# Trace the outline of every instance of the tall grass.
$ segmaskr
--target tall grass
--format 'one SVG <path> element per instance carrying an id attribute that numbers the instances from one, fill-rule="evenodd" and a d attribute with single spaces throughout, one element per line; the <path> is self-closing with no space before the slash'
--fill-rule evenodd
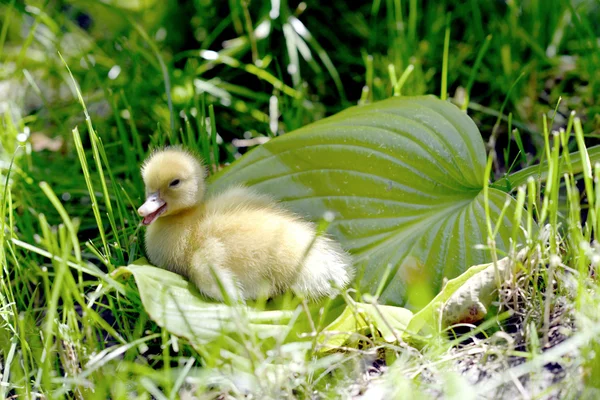
<path id="1" fill-rule="evenodd" d="M 365 5 L 300 3 L 295 9 L 286 0 L 261 6 L 256 2 L 233 0 L 227 2 L 196 2 L 180 6 L 191 15 L 177 18 L 179 3 L 172 0 L 152 9 L 130 10 L 101 2 L 73 3 L 63 12 L 49 4 L 10 2 L 0 5 L 0 84 L 11 84 L 0 104 L 0 173 L 2 177 L 0 274 L 0 397 L 25 396 L 126 399 L 145 392 L 156 398 L 178 398 L 186 392 L 201 392 L 207 397 L 228 393 L 237 398 L 249 392 L 259 397 L 338 397 L 382 388 L 403 396 L 453 395 L 461 385 L 482 394 L 522 386 L 556 363 L 565 371 L 563 394 L 595 395 L 600 368 L 597 358 L 598 294 L 595 272 L 600 255 L 596 237 L 600 224 L 600 166 L 592 162 L 598 154 L 585 148 L 597 133 L 598 92 L 600 87 L 596 16 L 600 12 L 595 2 L 530 2 L 519 7 L 516 2 L 469 2 L 463 8 L 444 1 L 426 7 L 415 1 L 377 0 Z M 504 156 L 491 159 L 489 175 L 493 180 L 509 170 L 540 162 L 539 180 L 529 179 L 531 168 L 510 178 L 518 203 L 525 206 L 527 246 L 541 258 L 534 268 L 515 274 L 506 283 L 494 315 L 475 330 L 445 338 L 432 338 L 420 352 L 403 342 L 391 344 L 376 335 L 355 335 L 355 345 L 325 356 L 314 339 L 282 345 L 266 353 L 257 338 L 248 335 L 244 354 L 204 352 L 149 321 L 132 280 L 110 273 L 144 255 L 136 210 L 143 191 L 138 168 L 150 148 L 180 142 L 200 153 L 214 172 L 247 150 L 233 145 L 233 139 L 253 140 L 282 134 L 359 101 L 364 104 L 395 95 L 440 93 L 473 115 L 493 150 Z M 63 154 L 32 150 L 32 133 L 64 137 Z M 494 381 L 458 377 L 461 363 L 480 363 L 482 373 L 493 373 Z M 89 30 L 75 24 L 78 12 L 88 13 L 94 23 Z M 392 365 L 381 378 L 372 370 L 374 363 Z M 324 326 L 318 318 L 313 323 L 315 337 Z M 121 71 L 116 77 L 108 73 L 117 65 Z M 491 185 L 508 188 L 500 179 Z M 492 237 L 496 222 L 488 221 Z M 309 318 L 301 308 L 297 317 Z"/>

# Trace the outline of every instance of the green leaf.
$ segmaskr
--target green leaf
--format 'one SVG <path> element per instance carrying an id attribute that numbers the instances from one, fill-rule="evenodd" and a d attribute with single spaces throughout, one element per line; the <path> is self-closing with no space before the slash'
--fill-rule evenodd
<path id="1" fill-rule="evenodd" d="M 441 310 L 444 304 L 460 289 L 467 286 L 470 279 L 487 268 L 490 264 L 475 265 L 469 268 L 463 273 L 457 277 L 448 281 L 447 283 L 434 299 L 429 302 L 429 304 L 414 315 L 407 327 L 406 334 L 413 336 L 420 334 L 427 334 L 435 332 L 440 327 Z"/>
<path id="2" fill-rule="evenodd" d="M 248 153 L 212 179 L 211 192 L 219 192 L 234 184 L 244 184 L 275 197 L 294 211 L 313 220 L 320 220 L 328 210 L 336 217 L 329 230 L 353 255 L 358 269 L 365 269 L 359 284 L 363 292 L 376 293 L 383 275 L 389 277 L 383 284 L 379 302 L 414 308 L 422 307 L 440 290 L 444 278 L 455 278 L 469 266 L 489 261 L 489 252 L 476 246 L 488 243 L 483 191 L 486 156 L 484 145 L 476 125 L 466 114 L 450 103 L 426 95 L 426 97 L 396 97 L 369 105 L 353 107 L 338 114 L 272 140 Z M 512 229 L 515 201 L 504 192 L 491 188 L 489 192 L 491 221 L 495 224 L 506 201 L 509 207 L 500 223 L 496 245 L 498 249 L 506 249 Z"/>
<path id="3" fill-rule="evenodd" d="M 406 334 L 405 339 L 410 340 L 411 337 L 438 332 L 449 326 L 460 323 L 475 323 L 483 320 L 487 313 L 489 308 L 498 297 L 498 284 L 512 278 L 521 268 L 526 271 L 531 271 L 539 261 L 539 257 L 537 253 L 530 254 L 528 249 L 524 248 L 514 257 L 505 257 L 494 262 L 472 266 L 459 276 L 448 281 L 442 290 L 429 304 L 414 315 L 405 330 Z"/>
<path id="4" fill-rule="evenodd" d="M 242 306 L 230 306 L 220 303 L 213 302 L 203 297 L 194 285 L 178 274 L 149 265 L 147 260 L 143 258 L 126 267 L 122 267 L 119 272 L 115 271 L 117 275 L 128 272 L 134 276 L 144 308 L 153 321 L 173 334 L 187 338 L 193 345 L 202 345 L 231 334 L 240 334 L 257 335 L 262 338 L 278 338 L 285 337 L 289 332 L 288 324 L 295 312 L 286 310 L 260 311 Z"/>
<path id="5" fill-rule="evenodd" d="M 376 330 L 386 342 L 392 343 L 401 338 L 409 323 L 413 315 L 411 311 L 400 307 L 361 303 L 354 303 L 347 306 L 339 317 L 330 324 L 320 333 L 319 338 L 324 350 L 329 350 L 343 345 L 352 339 L 354 333 L 358 332 L 363 333 L 369 332 L 373 334 Z"/>

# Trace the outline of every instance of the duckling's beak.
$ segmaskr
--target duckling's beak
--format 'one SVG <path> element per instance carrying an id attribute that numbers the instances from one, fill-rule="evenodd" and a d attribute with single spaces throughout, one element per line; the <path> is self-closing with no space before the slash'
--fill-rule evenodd
<path id="1" fill-rule="evenodd" d="M 138 210 L 138 214 L 143 217 L 142 225 L 149 225 L 157 219 L 161 215 L 166 211 L 167 207 L 166 202 L 159 197 L 159 193 L 156 192 L 151 194 L 147 197 L 145 202 Z"/>

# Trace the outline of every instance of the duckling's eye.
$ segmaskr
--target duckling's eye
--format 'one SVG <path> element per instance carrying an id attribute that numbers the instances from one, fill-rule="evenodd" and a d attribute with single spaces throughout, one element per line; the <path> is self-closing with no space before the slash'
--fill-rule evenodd
<path id="1" fill-rule="evenodd" d="M 180 183 L 180 179 L 176 179 L 174 180 L 169 183 L 169 187 L 175 187 L 179 185 Z"/>

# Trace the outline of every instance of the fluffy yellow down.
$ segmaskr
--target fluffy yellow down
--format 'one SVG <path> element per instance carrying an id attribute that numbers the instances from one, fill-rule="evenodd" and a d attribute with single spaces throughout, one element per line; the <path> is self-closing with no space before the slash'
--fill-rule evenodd
<path id="1" fill-rule="evenodd" d="M 232 299 L 255 299 L 260 296 L 271 297 L 291 288 L 296 293 L 312 298 L 333 295 L 348 284 L 352 277 L 351 259 L 333 239 L 321 236 L 315 239 L 315 227 L 286 210 L 271 199 L 243 187 L 233 187 L 220 194 L 205 199 L 204 169 L 199 161 L 189 152 L 176 148 L 167 148 L 151 154 L 142 167 L 147 199 L 138 211 L 147 227 L 145 240 L 146 252 L 150 261 L 154 264 L 188 277 L 203 294 L 218 300 L 224 300 L 223 292 L 215 280 L 216 276 Z"/>

